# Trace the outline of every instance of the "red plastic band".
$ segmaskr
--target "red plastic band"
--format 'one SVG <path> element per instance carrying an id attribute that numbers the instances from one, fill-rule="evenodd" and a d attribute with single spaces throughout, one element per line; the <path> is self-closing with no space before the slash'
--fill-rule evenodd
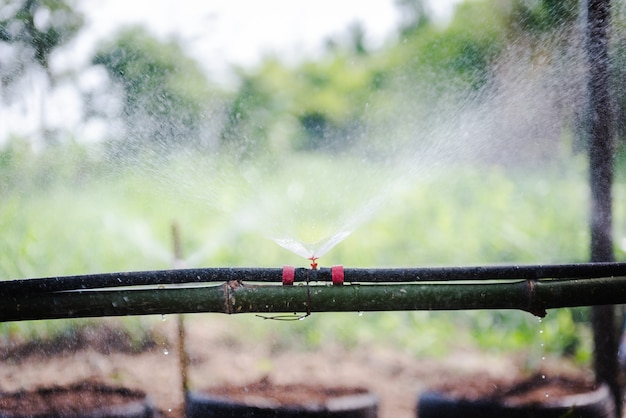
<path id="1" fill-rule="evenodd" d="M 295 276 L 295 266 L 286 265 L 284 267 L 283 265 L 282 278 L 282 284 L 285 285 L 293 285 Z"/>
<path id="2" fill-rule="evenodd" d="M 333 285 L 343 285 L 344 281 L 344 269 L 342 265 L 331 266 L 331 273 L 332 281 Z"/>

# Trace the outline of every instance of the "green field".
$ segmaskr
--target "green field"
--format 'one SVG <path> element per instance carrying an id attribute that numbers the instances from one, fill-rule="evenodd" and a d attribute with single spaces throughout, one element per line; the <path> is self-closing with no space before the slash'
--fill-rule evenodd
<path id="1" fill-rule="evenodd" d="M 4 180 L 0 208 L 0 276 L 4 279 L 170 268 L 173 262 L 171 227 L 174 222 L 180 226 L 188 267 L 308 265 L 306 261 L 265 238 L 261 226 L 283 219 L 290 229 L 304 228 L 303 234 L 316 235 L 305 229 L 313 224 L 322 231 L 325 213 L 331 225 L 349 217 L 371 197 L 385 193 L 374 214 L 320 260 L 322 266 L 341 264 L 351 267 L 403 267 L 525 263 L 529 264 L 583 262 L 588 260 L 587 200 L 586 167 L 583 156 L 548 162 L 541 167 L 455 164 L 455 169 L 405 177 L 382 170 L 359 176 L 361 184 L 341 170 L 355 170 L 354 161 L 332 161 L 333 175 L 349 178 L 338 193 L 329 181 L 313 191 L 307 188 L 300 200 L 271 204 L 295 177 L 264 165 L 243 167 L 197 158 L 171 159 L 160 164 L 110 164 L 68 148 L 59 154 L 43 154 L 25 159 L 4 155 L 0 175 Z M 266 321 L 248 314 L 227 319 L 248 338 L 272 340 L 272 344 L 306 350 L 331 342 L 344 345 L 383 344 L 418 355 L 440 356 L 458 347 L 477 347 L 484 350 L 519 352 L 527 354 L 529 366 L 545 353 L 569 356 L 581 364 L 589 364 L 592 347 L 587 308 L 551 310 L 542 323 L 528 313 L 501 311 L 315 314 L 301 322 Z M 3 324 L 0 328 L 6 338 L 51 338 L 88 321 L 58 321 Z M 619 175 L 615 190 L 615 234 L 617 259 L 625 259 L 620 245 L 626 221 L 625 207 L 621 204 L 626 193 L 626 184 Z M 306 173 L 324 173 L 331 169 L 327 159 L 303 155 L 285 170 L 298 167 Z M 125 326 L 136 330 L 146 319 L 124 320 Z M 207 324 L 224 319 L 223 315 L 206 315 Z M 342 206 L 332 200 L 342 198 Z"/>

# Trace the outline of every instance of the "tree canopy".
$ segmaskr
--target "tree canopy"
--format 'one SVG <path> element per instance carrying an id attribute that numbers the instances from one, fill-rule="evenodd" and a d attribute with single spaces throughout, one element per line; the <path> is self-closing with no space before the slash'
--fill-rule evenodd
<path id="1" fill-rule="evenodd" d="M 126 129 L 121 142 L 137 147 L 149 145 L 202 142 L 203 130 L 209 123 L 219 130 L 219 145 L 232 148 L 242 155 L 252 155 L 264 147 L 285 148 L 292 150 L 336 150 L 349 145 L 351 140 L 376 124 L 383 126 L 392 111 L 411 101 L 410 111 L 416 119 L 432 112 L 452 95 L 459 97 L 479 91 L 493 82 L 495 64 L 511 44 L 521 39 L 545 38 L 574 23 L 578 17 L 578 0 L 511 0 L 502 2 L 470 1 L 458 3 L 449 24 L 442 26 L 431 20 L 423 0 L 396 0 L 397 7 L 404 13 L 394 38 L 377 50 L 369 50 L 364 42 L 365 30 L 358 22 L 345 29 L 349 43 L 330 39 L 325 53 L 320 57 L 289 65 L 276 56 L 268 56 L 257 66 L 238 70 L 239 83 L 234 93 L 210 83 L 199 63 L 188 55 L 180 42 L 174 39 L 162 40 L 140 27 L 124 28 L 112 38 L 101 43 L 91 63 L 104 68 L 111 81 L 111 91 L 120 91 L 121 111 L 117 116 Z M 0 68 L 3 84 L 9 83 L 23 72 L 19 67 L 35 64 L 48 71 L 50 55 L 61 45 L 79 33 L 84 20 L 71 0 L 23 0 L 18 2 L 4 2 L 1 6 L 0 41 L 12 46 L 15 55 Z M 217 97 L 226 104 L 224 121 L 219 124 L 207 117 L 207 105 Z M 378 107 L 374 112 L 371 103 L 377 103 Z"/>
<path id="2" fill-rule="evenodd" d="M 0 6 L 0 41 L 15 46 L 18 51 L 12 64 L 21 68 L 30 61 L 28 55 L 44 69 L 49 71 L 49 57 L 58 47 L 67 42 L 76 35 L 83 25 L 83 15 L 77 11 L 73 2 L 65 0 L 24 0 L 20 1 L 4 1 Z M 3 81 L 7 82 L 20 73 L 17 71 L 7 74 L 3 74 Z"/>
<path id="3" fill-rule="evenodd" d="M 184 143 L 197 140 L 202 123 L 203 113 L 211 93 L 209 82 L 197 62 L 187 56 L 178 42 L 174 40 L 163 42 L 150 35 L 146 30 L 138 27 L 132 27 L 120 31 L 113 40 L 102 44 L 91 62 L 96 65 L 103 65 L 113 82 L 120 86 L 123 92 L 123 111 L 121 116 L 125 123 L 127 134 L 135 145 L 146 146 L 157 144 L 168 145 L 178 141 Z"/>

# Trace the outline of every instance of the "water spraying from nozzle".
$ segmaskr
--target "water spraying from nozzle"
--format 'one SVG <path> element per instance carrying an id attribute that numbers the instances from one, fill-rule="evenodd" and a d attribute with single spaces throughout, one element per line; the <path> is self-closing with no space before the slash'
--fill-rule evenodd
<path id="1" fill-rule="evenodd" d="M 288 237 L 284 238 L 270 238 L 280 246 L 304 258 L 313 262 L 325 254 L 332 248 L 350 235 L 352 231 L 347 231 L 341 230 L 333 235 L 329 238 L 321 243 L 309 244 L 304 243 L 297 239 Z"/>

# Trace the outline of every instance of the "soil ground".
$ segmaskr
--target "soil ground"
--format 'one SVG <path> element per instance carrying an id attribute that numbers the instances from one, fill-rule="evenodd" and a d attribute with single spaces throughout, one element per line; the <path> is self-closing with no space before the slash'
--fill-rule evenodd
<path id="1" fill-rule="evenodd" d="M 415 417 L 417 395 L 428 388 L 450 382 L 467 379 L 496 387 L 500 384 L 505 385 L 523 377 L 521 360 L 511 355 L 497 355 L 468 350 L 458 350 L 441 358 L 418 358 L 399 349 L 375 347 L 358 347 L 347 349 L 338 345 L 328 345 L 314 351 L 279 349 L 263 341 L 252 344 L 243 344 L 231 338 L 227 326 L 214 321 L 208 327 L 201 316 L 189 316 L 185 318 L 186 346 L 189 362 L 188 382 L 192 390 L 225 384 L 250 384 L 265 378 L 275 384 L 294 385 L 302 383 L 335 387 L 357 387 L 369 389 L 380 397 L 379 414 L 380 418 Z M 101 382 L 143 391 L 149 394 L 163 417 L 182 417 L 182 383 L 177 346 L 177 321 L 172 317 L 158 327 L 162 339 L 139 351 L 113 333 L 107 333 L 105 326 L 99 333 L 47 347 L 40 344 L 34 348 L 28 345 L 5 342 L 0 348 L 0 391 L 26 390 L 53 385 L 70 385 L 81 381 Z M 588 378 L 589 373 L 562 362 L 545 362 L 540 373 Z"/>

